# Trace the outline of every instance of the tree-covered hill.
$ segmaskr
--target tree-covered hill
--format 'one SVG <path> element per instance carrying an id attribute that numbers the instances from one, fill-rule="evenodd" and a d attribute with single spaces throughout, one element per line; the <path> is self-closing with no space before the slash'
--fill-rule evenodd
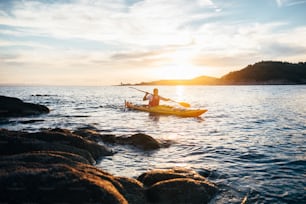
<path id="1" fill-rule="evenodd" d="M 296 64 L 284 62 L 262 61 L 264 62 L 258 62 L 253 65 L 249 65 L 245 68 L 241 70 L 232 72 L 229 73 L 220 78 L 220 83 L 225 84 L 306 84 L 306 63 L 296 63 Z"/>

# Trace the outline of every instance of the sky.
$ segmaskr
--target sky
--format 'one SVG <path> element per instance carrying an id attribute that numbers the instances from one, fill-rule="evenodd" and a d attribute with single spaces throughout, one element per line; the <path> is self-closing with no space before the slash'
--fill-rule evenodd
<path id="1" fill-rule="evenodd" d="M 111 85 L 123 83 L 134 83 L 164 79 L 190 79 L 202 75 L 220 77 L 231 71 L 239 70 L 250 64 L 266 60 L 294 62 L 306 62 L 306 0 L 34 0 L 0 0 L 0 85 Z"/>

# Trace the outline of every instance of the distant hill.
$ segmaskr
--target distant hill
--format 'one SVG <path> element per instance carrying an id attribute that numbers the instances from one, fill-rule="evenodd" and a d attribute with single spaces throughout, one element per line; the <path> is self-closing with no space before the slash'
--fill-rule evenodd
<path id="1" fill-rule="evenodd" d="M 221 77 L 219 82 L 223 84 L 306 84 L 306 63 L 298 63 L 296 64 L 284 62 L 264 61 L 262 62 L 258 62 L 253 65 L 249 65 L 245 68 L 238 71 L 231 72 Z"/>
<path id="2" fill-rule="evenodd" d="M 143 82 L 136 85 L 179 85 L 210 85 L 214 84 L 214 85 L 218 84 L 218 78 L 205 76 L 201 76 L 190 80 L 163 80 L 148 82 Z"/>
<path id="3" fill-rule="evenodd" d="M 163 80 L 148 82 L 143 82 L 133 85 L 251 85 L 256 84 L 260 85 L 285 84 L 306 84 L 306 62 L 294 63 L 283 62 L 269 61 L 262 61 L 246 67 L 238 71 L 234 71 L 229 73 L 225 75 L 220 78 L 211 77 L 207 76 L 201 76 L 193 79 L 187 80 Z"/>

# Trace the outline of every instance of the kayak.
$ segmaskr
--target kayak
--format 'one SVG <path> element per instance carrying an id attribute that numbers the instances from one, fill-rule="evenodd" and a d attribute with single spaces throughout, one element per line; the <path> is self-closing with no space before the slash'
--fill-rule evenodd
<path id="1" fill-rule="evenodd" d="M 177 108 L 172 106 L 162 105 L 151 107 L 150 107 L 147 105 L 134 105 L 133 103 L 126 101 L 125 102 L 125 107 L 132 110 L 136 110 L 141 111 L 158 114 L 167 115 L 173 115 L 183 117 L 198 117 L 202 114 L 208 111 L 206 110 L 208 109 L 191 109 Z"/>

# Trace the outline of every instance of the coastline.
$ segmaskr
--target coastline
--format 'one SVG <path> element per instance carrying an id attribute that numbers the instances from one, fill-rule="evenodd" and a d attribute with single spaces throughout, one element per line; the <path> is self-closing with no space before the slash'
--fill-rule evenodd
<path id="1" fill-rule="evenodd" d="M 218 187 L 203 176 L 190 169 L 180 168 L 175 167 L 168 169 L 159 170 L 157 169 L 146 172 L 136 178 L 121 177 L 115 176 L 99 168 L 95 167 L 96 163 L 105 156 L 109 156 L 115 154 L 107 146 L 97 142 L 98 141 L 108 144 L 106 141 L 113 144 L 118 138 L 108 135 L 101 135 L 93 130 L 86 129 L 73 132 L 69 130 L 56 128 L 33 133 L 18 131 L 11 131 L 4 129 L 0 129 L 0 150 L 1 154 L 0 163 L 1 168 L 0 173 L 0 186 L 1 193 L 0 198 L 0 202 L 5 203 L 17 202 L 18 203 L 30 202 L 39 203 L 53 203 L 57 202 L 74 203 L 162 203 L 208 203 L 214 196 L 218 190 Z M 149 151 L 153 149 L 166 148 L 162 143 L 147 135 L 133 135 L 123 143 L 117 145 L 130 145 L 139 148 L 144 151 Z"/>
<path id="2" fill-rule="evenodd" d="M 123 203 L 141 204 L 146 203 L 208 203 L 218 191 L 218 187 L 203 176 L 190 169 L 175 167 L 161 170 L 156 169 L 143 173 L 136 178 L 132 178 L 115 176 L 94 165 L 107 156 L 111 156 L 115 154 L 108 145 L 125 145 L 137 148 L 141 151 L 152 151 L 171 146 L 171 141 L 162 141 L 145 134 L 136 134 L 126 137 L 109 134 L 103 135 L 92 129 L 80 129 L 73 131 L 66 129 L 54 128 L 56 129 L 43 129 L 37 132 L 13 131 L 5 129 L 0 129 L 0 192 L 0 203 Z M 17 98 L 0 96 L 0 112 L 2 118 L 19 117 L 49 113 L 49 109 L 45 106 L 24 102 Z"/>

